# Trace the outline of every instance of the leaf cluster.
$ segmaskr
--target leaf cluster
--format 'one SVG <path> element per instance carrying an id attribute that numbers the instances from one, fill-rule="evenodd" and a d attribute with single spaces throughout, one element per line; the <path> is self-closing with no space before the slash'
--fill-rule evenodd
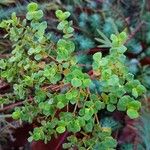
<path id="1" fill-rule="evenodd" d="M 72 135 L 68 137 L 68 143 L 63 145 L 64 149 L 71 149 L 76 148 L 81 150 L 102 148 L 100 150 L 115 149 L 117 144 L 116 140 L 112 138 L 111 133 L 112 133 L 111 128 L 102 126 L 99 122 L 98 113 L 101 113 L 101 110 L 112 112 L 116 109 L 120 111 L 127 111 L 128 116 L 133 119 L 138 117 L 138 112 L 141 105 L 137 98 L 145 92 L 145 89 L 138 80 L 134 80 L 133 75 L 129 73 L 125 65 L 125 57 L 123 53 L 127 50 L 123 44 L 127 37 L 125 32 L 121 32 L 120 34 L 111 36 L 111 43 L 110 54 L 104 58 L 100 52 L 93 55 L 93 63 L 92 67 L 95 77 L 101 84 L 102 89 L 101 93 L 94 92 L 90 91 L 90 88 L 93 84 L 93 79 L 88 74 L 84 72 L 82 68 L 79 64 L 75 55 L 74 56 L 75 45 L 72 38 L 74 30 L 72 27 L 72 22 L 68 20 L 70 13 L 59 10 L 56 11 L 56 16 L 59 22 L 57 27 L 63 34 L 56 44 L 52 41 L 50 35 L 46 32 L 47 26 L 47 22 L 42 20 L 43 14 L 36 3 L 30 3 L 27 8 L 28 12 L 24 20 L 17 18 L 15 13 L 12 14 L 11 19 L 2 21 L 0 27 L 7 31 L 7 37 L 9 37 L 12 43 L 12 50 L 10 58 L 2 59 L 0 62 L 0 77 L 4 79 L 11 84 L 13 88 L 12 90 L 13 98 L 23 102 L 21 107 L 16 107 L 12 115 L 13 119 L 16 119 L 29 122 L 33 122 L 37 125 L 30 134 L 29 141 L 36 140 L 34 141 L 42 140 L 46 142 L 51 140 L 51 137 L 67 132 L 68 132 Z M 77 137 L 79 133 L 81 136 Z"/>

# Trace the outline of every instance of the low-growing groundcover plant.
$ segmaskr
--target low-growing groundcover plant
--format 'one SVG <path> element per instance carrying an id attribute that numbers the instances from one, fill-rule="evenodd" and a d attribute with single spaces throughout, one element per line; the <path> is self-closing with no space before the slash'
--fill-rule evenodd
<path id="1" fill-rule="evenodd" d="M 115 111 L 124 111 L 132 119 L 138 118 L 141 105 L 139 101 L 140 97 L 145 91 L 145 87 L 128 72 L 128 68 L 124 65 L 125 63 L 126 57 L 123 53 L 128 49 L 123 45 L 127 39 L 126 33 L 122 32 L 117 35 L 111 34 L 111 41 L 107 39 L 107 43 L 111 46 L 109 55 L 103 57 L 100 52 L 94 54 L 91 69 L 94 72 L 92 76 L 83 71 L 82 65 L 77 62 L 76 54 L 74 54 L 75 46 L 73 39 L 73 34 L 74 30 L 72 27 L 73 22 L 68 20 L 70 13 L 57 10 L 56 13 L 59 23 L 57 27 L 63 34 L 57 43 L 52 42 L 50 34 L 46 32 L 47 22 L 42 20 L 43 14 L 42 10 L 39 10 L 37 3 L 30 3 L 27 7 L 26 19 L 22 20 L 16 17 L 16 13 L 13 13 L 11 19 L 2 21 L 0 27 L 7 31 L 6 37 L 9 37 L 12 44 L 12 51 L 10 57 L 5 59 L 0 59 L 0 77 L 10 83 L 12 87 L 12 91 L 1 96 L 0 103 L 4 105 L 19 102 L 20 106 L 16 106 L 11 118 L 35 124 L 36 126 L 28 139 L 30 142 L 42 140 L 46 143 L 53 137 L 57 138 L 58 135 L 68 131 L 69 135 L 66 142 L 63 145 L 63 149 L 94 150 L 110 150 L 115 149 L 117 145 L 117 141 L 111 136 L 112 132 L 111 128 L 107 127 L 101 125 L 100 118 L 103 114 L 103 110 L 112 113 Z M 97 80 L 100 84 L 101 88 L 100 92 L 93 90 L 94 86 L 94 80 Z"/>

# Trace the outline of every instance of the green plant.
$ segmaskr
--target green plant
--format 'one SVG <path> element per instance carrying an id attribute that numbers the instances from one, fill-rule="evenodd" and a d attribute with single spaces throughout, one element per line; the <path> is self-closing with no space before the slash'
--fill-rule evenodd
<path id="1" fill-rule="evenodd" d="M 100 122 L 103 127 L 108 127 L 112 129 L 112 131 L 116 131 L 115 130 L 120 128 L 121 126 L 121 124 L 117 121 L 115 120 L 111 117 L 105 117 L 101 119 Z"/>
<path id="2" fill-rule="evenodd" d="M 107 47 L 111 46 L 110 53 L 111 54 L 103 58 L 101 53 L 98 53 L 94 54 L 93 59 L 94 59 L 93 68 L 100 76 L 101 78 L 101 82 L 103 82 L 103 90 L 102 97 L 107 104 L 108 102 L 107 109 L 108 111 L 113 112 L 116 108 L 115 104 L 117 104 L 117 108 L 118 110 L 123 111 L 127 110 L 127 114 L 132 118 L 137 118 L 139 114 L 138 115 L 138 110 L 139 110 L 141 106 L 140 102 L 135 100 L 134 98 L 136 98 L 144 92 L 145 92 L 145 88 L 138 80 L 134 80 L 134 75 L 130 73 L 128 73 L 128 71 L 127 66 L 126 68 L 124 64 L 126 58 L 124 54 L 123 54 L 127 49 L 123 44 L 126 40 L 127 37 L 124 31 L 117 36 L 113 34 L 111 36 L 112 43 L 99 31 L 100 35 L 106 40 L 100 40 L 105 44 L 103 45 Z M 106 93 L 110 93 L 107 96 Z M 127 92 L 129 95 L 126 95 Z M 133 97 L 131 97 L 132 94 Z M 119 100 L 116 99 L 120 98 L 119 99 Z"/>
<path id="3" fill-rule="evenodd" d="M 38 5 L 35 3 L 30 3 L 27 7 L 28 11 L 24 20 L 17 18 L 15 13 L 13 13 L 11 19 L 2 21 L 0 27 L 6 30 L 7 32 L 6 36 L 8 36 L 12 43 L 12 48 L 11 57 L 7 59 L 1 59 L 0 64 L 1 68 L 0 77 L 4 79 L 12 85 L 12 93 L 9 97 L 7 93 L 3 95 L 0 100 L 2 104 L 10 103 L 19 101 L 18 106 L 12 114 L 12 118 L 32 123 L 33 121 L 36 126 L 28 139 L 29 141 L 36 140 L 34 141 L 42 140 L 46 142 L 51 140 L 52 136 L 56 137 L 66 131 L 70 133 L 67 143 L 63 144 L 63 149 L 71 149 L 76 148 L 81 150 L 100 149 L 98 150 L 115 149 L 117 142 L 111 135 L 112 132 L 110 127 L 101 126 L 98 113 L 101 113 L 101 110 L 112 112 L 116 110 L 123 111 L 127 111 L 128 116 L 133 119 L 138 117 L 141 104 L 137 99 L 145 92 L 145 89 L 138 80 L 134 80 L 133 75 L 129 73 L 125 64 L 125 55 L 123 54 L 127 48 L 123 45 L 126 40 L 127 36 L 125 32 L 116 35 L 112 35 L 109 43 L 111 47 L 109 56 L 103 57 L 100 52 L 93 54 L 93 63 L 92 68 L 95 78 L 91 78 L 88 74 L 84 72 L 77 61 L 77 57 L 74 55 L 75 45 L 72 38 L 74 30 L 72 27 L 72 21 L 67 21 L 71 13 L 58 10 L 56 12 L 56 17 L 58 18 L 59 22 L 57 29 L 63 32 L 63 34 L 56 44 L 52 42 L 49 35 L 46 31 L 47 27 L 47 21 L 42 21 L 43 11 L 38 9 Z M 93 80 L 96 78 L 101 85 L 102 91 L 99 93 L 90 91 L 90 87 L 94 85 Z"/>
<path id="4" fill-rule="evenodd" d="M 148 92 L 150 90 L 150 66 L 148 65 L 146 66 L 145 66 L 141 69 L 141 73 L 138 78 L 147 89 Z M 148 94 L 149 94 L 150 93 L 148 93 Z"/>
<path id="5" fill-rule="evenodd" d="M 7 7 L 1 7 L 0 12 L 1 13 L 0 20 L 8 18 L 10 18 L 10 17 L 13 12 L 17 12 L 16 13 L 20 15 L 18 16 L 24 16 L 25 14 L 26 8 L 29 3 L 29 1 L 21 2 L 14 0 L 1 0 L 0 5 L 3 4 L 7 5 Z M 39 3 L 39 5 L 40 9 L 45 12 L 45 11 L 54 10 L 58 9 L 59 7 L 56 1 L 52 0 L 54 1 L 48 2 L 40 2 L 40 4 L 39 2 L 35 0 L 36 4 L 37 3 Z M 14 5 L 9 5 L 12 3 L 14 3 Z"/>
<path id="6" fill-rule="evenodd" d="M 149 108 L 146 108 L 149 106 L 146 106 L 142 108 L 142 112 L 141 114 L 139 123 L 137 124 L 138 134 L 140 139 L 140 143 L 142 147 L 143 145 L 143 149 L 148 150 L 150 149 L 149 141 L 150 137 L 148 133 L 149 133 L 150 129 L 149 124 L 150 123 L 149 118 L 150 118 L 149 115 Z"/>

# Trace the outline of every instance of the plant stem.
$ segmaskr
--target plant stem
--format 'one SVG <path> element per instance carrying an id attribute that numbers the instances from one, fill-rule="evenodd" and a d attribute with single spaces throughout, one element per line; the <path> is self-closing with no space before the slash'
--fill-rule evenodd
<path id="1" fill-rule="evenodd" d="M 3 115 L 4 114 L 0 115 L 0 118 L 9 118 L 13 116 L 10 114 L 5 114 Z"/>
<path id="2" fill-rule="evenodd" d="M 11 104 L 5 107 L 0 109 L 0 113 L 14 108 L 15 107 L 22 105 L 22 104 L 26 101 L 22 101 L 20 102 L 16 102 L 18 103 Z M 28 99 L 29 100 L 25 100 L 28 102 L 30 102 L 34 99 Z"/>
<path id="3" fill-rule="evenodd" d="M 55 149 L 55 150 L 59 150 L 60 147 L 64 142 L 69 133 L 67 132 L 65 132 L 63 136 L 60 140 L 60 141 Z"/>
<path id="4" fill-rule="evenodd" d="M 93 144 L 86 150 L 90 150 L 94 144 Z M 94 142 L 95 144 L 98 140 L 97 138 L 96 141 Z"/>
<path id="5" fill-rule="evenodd" d="M 0 57 L 1 59 L 8 58 L 12 55 L 8 54 L 0 54 Z"/>
<path id="6" fill-rule="evenodd" d="M 97 122 L 97 124 L 99 124 L 99 120 L 97 114 L 95 114 L 95 118 Z"/>
<path id="7" fill-rule="evenodd" d="M 85 137 L 89 137 L 90 136 L 85 133 L 86 132 L 81 131 L 81 135 L 82 133 Z"/>
<path id="8" fill-rule="evenodd" d="M 129 42 L 135 35 L 141 28 L 144 23 L 144 21 L 141 21 L 136 28 L 129 36 L 127 40 L 126 39 L 125 44 Z"/>
<path id="9" fill-rule="evenodd" d="M 78 101 L 75 105 L 73 113 L 75 114 L 78 104 Z"/>

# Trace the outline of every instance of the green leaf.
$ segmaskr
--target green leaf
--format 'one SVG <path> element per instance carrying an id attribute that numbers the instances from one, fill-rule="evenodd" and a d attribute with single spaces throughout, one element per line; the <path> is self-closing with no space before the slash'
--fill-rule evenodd
<path id="1" fill-rule="evenodd" d="M 110 112 L 113 112 L 116 108 L 116 106 L 112 104 L 108 104 L 107 106 L 107 110 Z"/>
<path id="2" fill-rule="evenodd" d="M 86 124 L 84 130 L 87 132 L 92 132 L 93 128 L 93 122 L 91 118 Z"/>
<path id="3" fill-rule="evenodd" d="M 85 125 L 85 121 L 83 117 L 78 117 L 78 120 L 81 127 L 84 127 Z"/>
<path id="4" fill-rule="evenodd" d="M 66 129 L 64 126 L 60 126 L 56 128 L 56 131 L 61 134 L 62 133 L 64 133 Z"/>
<path id="5" fill-rule="evenodd" d="M 32 134 L 33 140 L 38 141 L 39 140 L 43 140 L 44 135 L 43 128 L 41 127 L 38 128 L 39 127 L 34 128 L 33 135 Z"/>
<path id="6" fill-rule="evenodd" d="M 70 12 L 66 12 L 68 11 L 64 12 L 64 18 L 66 19 L 71 15 Z"/>
<path id="7" fill-rule="evenodd" d="M 135 110 L 133 109 L 129 109 L 127 110 L 127 114 L 131 119 L 135 119 L 139 117 L 139 113 Z"/>
<path id="8" fill-rule="evenodd" d="M 71 92 L 67 92 L 66 94 L 66 98 L 69 100 L 73 98 L 72 93 Z"/>
<path id="9" fill-rule="evenodd" d="M 97 62 L 101 60 L 102 56 L 102 53 L 100 52 L 98 52 L 93 55 L 93 60 Z"/>
<path id="10" fill-rule="evenodd" d="M 62 10 L 57 10 L 55 13 L 57 18 L 61 18 L 63 14 Z"/>
<path id="11" fill-rule="evenodd" d="M 120 111 L 125 111 L 127 108 L 128 104 L 130 101 L 131 97 L 129 96 L 122 96 L 124 97 L 120 98 L 117 104 L 117 109 Z"/>
<path id="12" fill-rule="evenodd" d="M 121 45 L 121 46 L 117 48 L 117 49 L 119 53 L 123 53 L 128 49 L 123 45 Z"/>
<path id="13" fill-rule="evenodd" d="M 110 38 L 112 41 L 114 46 L 117 46 L 119 41 L 118 37 L 116 35 L 112 34 Z"/>
<path id="14" fill-rule="evenodd" d="M 42 55 L 41 54 L 37 54 L 33 57 L 36 58 L 34 59 L 38 61 L 42 59 Z"/>
<path id="15" fill-rule="evenodd" d="M 126 77 L 127 81 L 132 81 L 134 79 L 134 75 L 130 73 L 128 73 Z"/>
<path id="16" fill-rule="evenodd" d="M 28 12 L 26 16 L 27 20 L 40 20 L 43 16 L 43 11 L 41 10 L 37 10 L 39 11 Z"/>
<path id="17" fill-rule="evenodd" d="M 26 92 L 24 88 L 23 84 L 14 84 L 13 87 L 15 95 L 19 97 L 20 99 L 24 99 L 25 98 L 25 94 Z"/>
<path id="18" fill-rule="evenodd" d="M 108 81 L 107 81 L 109 85 L 113 86 L 118 85 L 119 85 L 119 77 L 116 75 L 112 75 Z"/>
<path id="19" fill-rule="evenodd" d="M 72 98 L 71 100 L 70 98 L 70 102 L 72 105 L 76 104 L 78 99 L 76 98 Z"/>
<path id="20" fill-rule="evenodd" d="M 136 89 L 137 88 L 133 88 L 132 90 L 132 94 L 136 99 L 138 97 L 138 93 Z"/>
<path id="21" fill-rule="evenodd" d="M 63 102 L 58 102 L 57 104 L 57 108 L 61 109 L 66 106 L 64 104 Z"/>
<path id="22" fill-rule="evenodd" d="M 32 2 L 28 4 L 27 9 L 29 12 L 36 11 L 38 8 L 38 4 L 36 3 Z"/>
<path id="23" fill-rule="evenodd" d="M 92 82 L 91 79 L 84 79 L 83 82 L 83 86 L 88 87 L 89 87 Z"/>
<path id="24" fill-rule="evenodd" d="M 116 104 L 118 100 L 116 95 L 111 93 L 109 95 L 109 99 L 112 104 Z"/>
<path id="25" fill-rule="evenodd" d="M 124 31 L 120 33 L 119 36 L 120 41 L 123 43 L 127 40 L 128 37 L 126 31 L 125 33 Z"/>
<path id="26" fill-rule="evenodd" d="M 63 145 L 63 149 L 69 149 L 72 145 L 72 143 L 64 143 Z"/>
<path id="27" fill-rule="evenodd" d="M 73 32 L 74 30 L 74 28 L 70 27 L 69 26 L 66 30 L 67 33 L 69 34 Z"/>
<path id="28" fill-rule="evenodd" d="M 56 74 L 56 68 L 53 66 L 54 67 L 46 66 L 44 70 L 43 75 L 49 79 L 53 78 Z"/>
<path id="29" fill-rule="evenodd" d="M 36 20 L 40 20 L 43 16 L 43 11 L 41 10 L 37 10 L 39 11 L 36 11 L 34 18 Z"/>
<path id="30" fill-rule="evenodd" d="M 36 141 L 40 140 L 41 138 L 41 134 L 37 132 L 38 133 L 34 133 L 33 135 L 33 139 Z"/>
<path id="31" fill-rule="evenodd" d="M 6 63 L 2 58 L 0 61 L 0 69 L 5 69 L 6 67 Z"/>
<path id="32" fill-rule="evenodd" d="M 3 21 L 1 22 L 0 23 L 0 28 L 2 28 L 6 29 L 8 25 L 7 21 Z"/>
<path id="33" fill-rule="evenodd" d="M 56 84 L 59 80 L 60 81 L 62 77 L 61 74 L 57 73 L 50 79 L 50 81 L 52 84 Z"/>
<path id="34" fill-rule="evenodd" d="M 30 48 L 28 51 L 28 55 L 30 55 L 34 54 L 35 50 L 34 48 Z"/>
<path id="35" fill-rule="evenodd" d="M 24 83 L 26 85 L 30 87 L 34 86 L 33 85 L 33 78 L 32 78 L 29 76 L 25 76 Z"/>
<path id="36" fill-rule="evenodd" d="M 116 94 L 116 96 L 120 98 L 125 94 L 126 94 L 126 89 L 125 91 L 124 86 L 121 86 L 117 88 L 115 92 L 114 90 L 114 94 Z"/>
<path id="37" fill-rule="evenodd" d="M 68 53 L 70 53 L 74 51 L 75 50 L 75 46 L 74 42 L 70 40 L 61 39 L 57 42 L 57 46 L 59 53 L 60 51 L 62 55 L 65 51 Z"/>
<path id="38" fill-rule="evenodd" d="M 44 34 L 47 27 L 47 23 L 48 22 L 44 21 L 37 26 L 37 30 L 36 37 L 38 38 L 42 38 Z M 39 48 L 37 49 L 36 47 L 36 53 Z M 40 48 L 41 48 L 41 47 L 40 46 Z"/>
<path id="39" fill-rule="evenodd" d="M 86 107 L 90 107 L 88 109 L 95 104 L 94 103 L 93 101 L 86 101 L 85 104 Z"/>
<path id="40" fill-rule="evenodd" d="M 74 120 L 72 121 L 68 124 L 67 129 L 71 132 L 75 133 L 80 131 L 81 129 L 80 125 L 79 120 Z"/>
<path id="41" fill-rule="evenodd" d="M 65 49 L 62 51 L 58 52 L 58 54 L 56 60 L 59 62 L 61 62 L 68 59 L 69 55 L 69 52 Z"/>
<path id="42" fill-rule="evenodd" d="M 30 12 L 26 14 L 26 18 L 27 20 L 31 20 L 35 17 L 33 17 L 35 14 L 35 12 Z"/>
<path id="43" fill-rule="evenodd" d="M 109 150 L 110 147 L 111 148 L 115 148 L 117 145 L 117 141 L 111 137 L 108 137 L 104 140 L 106 140 L 106 144 Z"/>
<path id="44" fill-rule="evenodd" d="M 72 86 L 75 87 L 80 87 L 82 85 L 82 81 L 81 80 L 77 78 L 73 78 L 71 81 Z"/>
<path id="45" fill-rule="evenodd" d="M 141 102 L 137 101 L 138 100 L 134 100 L 128 103 L 128 108 L 133 108 L 131 109 L 139 110 L 141 107 Z"/>
<path id="46" fill-rule="evenodd" d="M 141 95 L 146 92 L 146 88 L 142 85 L 138 85 L 136 88 L 136 89 L 138 93 L 138 95 Z"/>
<path id="47" fill-rule="evenodd" d="M 85 108 L 85 113 L 84 118 L 86 121 L 90 120 L 94 113 L 94 110 L 91 108 Z"/>
<path id="48" fill-rule="evenodd" d="M 61 10 L 57 10 L 55 13 L 57 18 L 62 21 L 66 19 L 70 16 L 70 12 L 64 12 Z"/>
<path id="49" fill-rule="evenodd" d="M 20 119 L 20 115 L 21 115 L 20 111 L 16 111 L 12 113 L 12 118 L 16 120 Z"/>
<path id="50" fill-rule="evenodd" d="M 100 110 L 105 108 L 105 106 L 104 102 L 98 101 L 97 102 L 96 100 L 95 105 L 96 110 Z"/>
<path id="51" fill-rule="evenodd" d="M 110 69 L 106 69 L 102 71 L 102 79 L 107 81 L 109 78 L 110 80 L 110 78 L 112 74 L 112 70 Z"/>
<path id="52" fill-rule="evenodd" d="M 100 63 L 94 61 L 92 65 L 93 69 L 94 70 L 98 70 L 100 66 Z"/>
<path id="53" fill-rule="evenodd" d="M 74 35 L 72 34 L 65 34 L 64 33 L 63 38 L 68 39 L 72 37 Z"/>
<path id="54" fill-rule="evenodd" d="M 79 91 L 75 89 L 74 88 L 71 92 L 73 98 L 76 98 L 78 96 L 79 92 Z"/>
<path id="55" fill-rule="evenodd" d="M 67 25 L 68 27 L 68 21 L 64 20 L 66 21 L 62 21 L 58 24 L 57 29 L 59 30 L 63 30 Z"/>
<path id="56" fill-rule="evenodd" d="M 75 49 L 75 45 L 73 41 L 69 40 L 68 39 L 66 46 L 66 47 L 69 52 L 73 52 Z"/>
<path id="57" fill-rule="evenodd" d="M 17 24 L 17 20 L 16 13 L 14 11 L 11 16 L 11 17 L 14 22 L 16 26 Z"/>
<path id="58" fill-rule="evenodd" d="M 111 42 L 103 32 L 99 30 L 97 30 L 100 35 L 103 39 L 100 39 L 100 41 L 103 45 L 104 44 L 105 47 L 111 47 L 112 43 L 111 45 Z M 99 40 L 98 37 L 97 39 Z"/>
<path id="59" fill-rule="evenodd" d="M 47 94 L 46 96 L 47 93 L 45 91 L 41 90 L 37 90 L 35 93 L 35 95 L 36 93 L 35 98 L 38 103 L 41 102 L 43 102 L 46 98 Z"/>

